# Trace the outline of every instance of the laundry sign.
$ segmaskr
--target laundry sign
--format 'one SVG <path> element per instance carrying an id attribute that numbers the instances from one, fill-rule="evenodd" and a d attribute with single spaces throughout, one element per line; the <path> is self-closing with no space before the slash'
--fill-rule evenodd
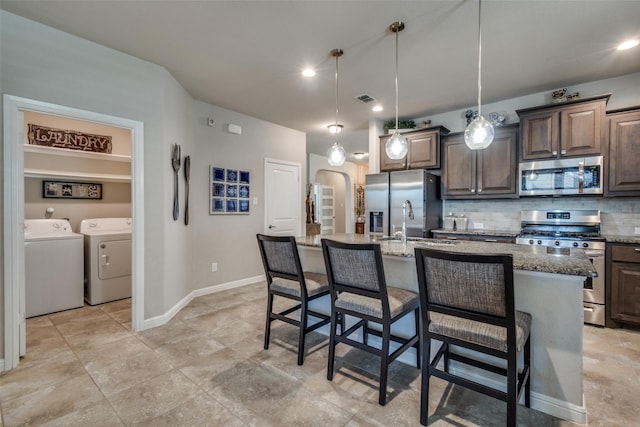
<path id="1" fill-rule="evenodd" d="M 28 140 L 30 145 L 36 145 L 75 150 L 111 154 L 112 152 L 112 136 L 98 135 L 69 130 L 57 129 L 34 124 L 28 124 Z"/>

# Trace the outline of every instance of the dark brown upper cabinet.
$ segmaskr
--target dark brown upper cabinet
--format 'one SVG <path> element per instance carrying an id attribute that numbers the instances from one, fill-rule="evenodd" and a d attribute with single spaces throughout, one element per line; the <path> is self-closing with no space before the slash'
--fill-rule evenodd
<path id="1" fill-rule="evenodd" d="M 611 93 L 562 103 L 517 110 L 520 121 L 521 160 L 525 161 L 541 159 L 551 159 L 565 157 L 592 156 L 602 154 L 606 137 L 605 115 L 606 105 Z"/>
<path id="2" fill-rule="evenodd" d="M 609 135 L 609 142 L 608 171 L 608 184 L 605 188 L 605 196 L 640 196 L 640 106 L 628 109 L 612 111 L 607 114 L 607 119 Z"/>
<path id="3" fill-rule="evenodd" d="M 440 169 L 440 139 L 442 135 L 446 135 L 450 132 L 446 127 L 440 126 L 427 128 L 402 133 L 407 138 L 409 145 L 407 154 L 403 159 L 395 160 L 389 158 L 386 154 L 385 145 L 391 134 L 380 137 L 380 172 L 399 170 L 412 169 Z"/>
<path id="4" fill-rule="evenodd" d="M 490 146 L 482 150 L 471 150 L 465 145 L 463 133 L 456 133 L 443 138 L 443 168 L 442 175 L 443 191 L 442 196 L 446 199 L 505 198 L 513 198 L 518 197 L 517 188 L 517 156 L 518 124 L 501 127 L 496 127 L 494 139 Z"/>

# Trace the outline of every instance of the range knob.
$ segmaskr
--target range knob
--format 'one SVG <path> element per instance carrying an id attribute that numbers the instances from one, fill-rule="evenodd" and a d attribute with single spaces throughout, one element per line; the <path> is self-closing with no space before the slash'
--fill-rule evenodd
<path id="1" fill-rule="evenodd" d="M 589 246 L 589 245 L 586 241 L 585 244 L 584 242 L 582 246 L 585 248 L 588 248 Z"/>
<path id="2" fill-rule="evenodd" d="M 555 241 L 555 246 L 560 246 L 560 242 L 559 241 Z"/>
<path id="3" fill-rule="evenodd" d="M 541 239 L 540 241 L 539 239 L 537 242 L 538 245 L 541 245 L 542 243 Z"/>
<path id="4" fill-rule="evenodd" d="M 573 242 L 573 247 L 578 247 L 579 246 L 577 242 Z"/>
<path id="5" fill-rule="evenodd" d="M 534 244 L 534 240 L 532 239 L 531 239 L 527 242 L 530 244 Z"/>

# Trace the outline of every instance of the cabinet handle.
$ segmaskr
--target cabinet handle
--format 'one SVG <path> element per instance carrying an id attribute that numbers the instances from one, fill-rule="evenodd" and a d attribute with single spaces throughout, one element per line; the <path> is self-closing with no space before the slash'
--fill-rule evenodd
<path id="1" fill-rule="evenodd" d="M 561 150 L 561 154 L 564 154 L 562 155 L 566 154 L 566 150 Z"/>
<path id="2" fill-rule="evenodd" d="M 557 151 L 553 151 L 552 154 L 552 155 L 556 156 L 554 155 L 557 155 Z"/>
<path id="3" fill-rule="evenodd" d="M 483 241 L 488 242 L 496 242 L 497 244 L 498 240 L 496 239 L 486 239 Z"/>

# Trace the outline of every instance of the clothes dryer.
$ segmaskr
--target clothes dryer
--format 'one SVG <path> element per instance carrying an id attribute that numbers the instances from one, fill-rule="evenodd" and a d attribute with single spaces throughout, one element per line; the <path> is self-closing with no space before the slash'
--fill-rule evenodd
<path id="1" fill-rule="evenodd" d="M 84 235 L 85 299 L 90 305 L 94 305 L 131 297 L 132 287 L 131 226 L 131 218 L 96 218 L 81 220 L 80 233 Z"/>
<path id="2" fill-rule="evenodd" d="M 84 306 L 83 293 L 83 235 L 73 233 L 69 221 L 62 219 L 26 219 L 24 223 L 25 271 L 25 314 L 27 318 Z"/>

